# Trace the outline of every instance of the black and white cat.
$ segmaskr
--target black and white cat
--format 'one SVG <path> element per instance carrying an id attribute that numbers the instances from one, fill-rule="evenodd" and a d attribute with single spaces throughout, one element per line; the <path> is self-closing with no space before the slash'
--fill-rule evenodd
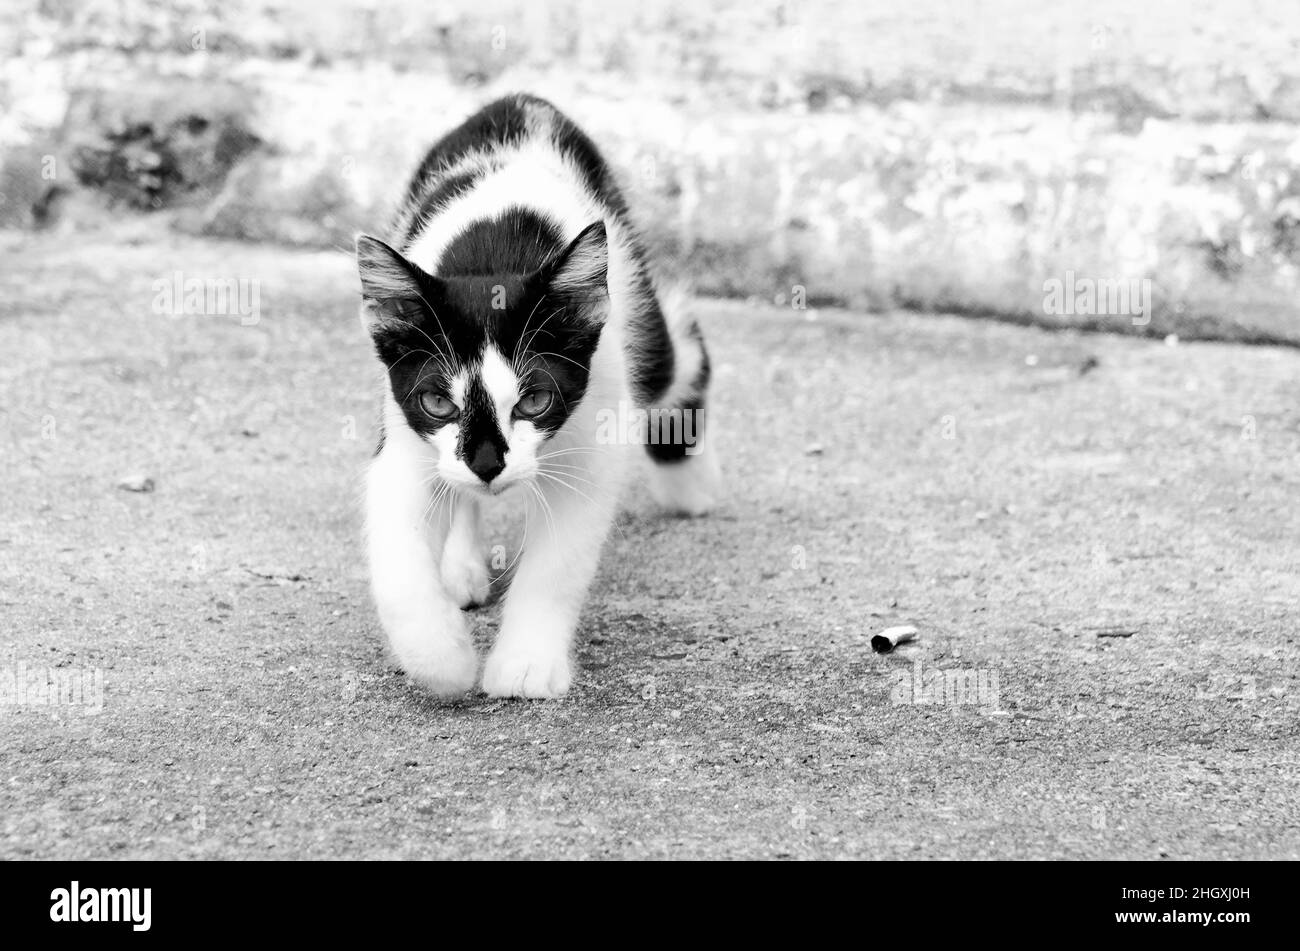
<path id="1" fill-rule="evenodd" d="M 387 372 L 380 446 L 367 477 L 367 534 L 374 597 L 396 659 L 412 679 L 440 697 L 459 696 L 475 686 L 480 666 L 462 610 L 488 598 L 489 576 L 480 522 L 482 507 L 513 489 L 527 498 L 529 526 L 504 605 L 500 631 L 482 669 L 482 688 L 489 696 L 559 697 L 572 682 L 571 642 L 630 461 L 649 457 L 651 492 L 660 504 L 679 513 L 700 514 L 710 505 L 719 483 L 716 461 L 699 440 L 710 364 L 698 326 L 682 313 L 662 310 L 646 259 L 612 175 L 590 139 L 552 105 L 536 97 L 516 94 L 490 104 L 435 144 L 414 176 L 391 233 L 391 244 L 363 235 L 356 243 L 363 298 L 362 317 Z"/>

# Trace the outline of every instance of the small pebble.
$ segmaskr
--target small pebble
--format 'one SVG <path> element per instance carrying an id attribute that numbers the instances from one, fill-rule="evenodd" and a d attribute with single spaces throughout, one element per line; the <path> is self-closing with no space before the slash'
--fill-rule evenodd
<path id="1" fill-rule="evenodd" d="M 122 477 L 116 484 L 117 488 L 127 491 L 141 493 L 152 493 L 155 489 L 155 480 L 151 477 L 141 474 L 133 474 Z"/>

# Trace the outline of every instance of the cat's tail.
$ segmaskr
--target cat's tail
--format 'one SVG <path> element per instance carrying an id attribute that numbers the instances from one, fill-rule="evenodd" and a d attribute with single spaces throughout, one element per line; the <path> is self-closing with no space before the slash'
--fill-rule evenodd
<path id="1" fill-rule="evenodd" d="M 702 515 L 714 505 L 721 491 L 721 473 L 717 458 L 716 435 L 712 421 L 706 427 L 708 394 L 712 373 L 710 359 L 703 335 L 692 309 L 693 298 L 684 285 L 657 288 L 660 307 L 664 317 L 672 353 L 672 379 L 663 394 L 648 407 L 648 434 L 646 450 L 653 463 L 650 479 L 651 493 L 659 504 L 676 513 L 688 515 Z"/>

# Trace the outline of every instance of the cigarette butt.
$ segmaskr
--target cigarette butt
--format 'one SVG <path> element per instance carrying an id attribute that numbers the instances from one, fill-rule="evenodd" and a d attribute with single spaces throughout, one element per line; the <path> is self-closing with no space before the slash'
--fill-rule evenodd
<path id="1" fill-rule="evenodd" d="M 899 645 L 913 639 L 917 632 L 917 628 L 909 625 L 888 628 L 871 637 L 871 648 L 878 653 L 886 653 L 890 652 Z"/>

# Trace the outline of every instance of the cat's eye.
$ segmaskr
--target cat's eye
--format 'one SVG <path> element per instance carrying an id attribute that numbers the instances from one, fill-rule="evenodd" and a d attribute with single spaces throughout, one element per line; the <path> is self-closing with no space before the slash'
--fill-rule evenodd
<path id="1" fill-rule="evenodd" d="M 527 393 L 517 402 L 515 410 L 519 416 L 527 418 L 539 416 L 549 409 L 553 400 L 553 394 L 550 390 L 538 389 Z"/>
<path id="2" fill-rule="evenodd" d="M 442 395 L 430 392 L 423 392 L 419 398 L 419 403 L 423 411 L 432 418 L 439 420 L 449 420 L 455 417 L 458 412 L 456 405 L 449 399 Z"/>

